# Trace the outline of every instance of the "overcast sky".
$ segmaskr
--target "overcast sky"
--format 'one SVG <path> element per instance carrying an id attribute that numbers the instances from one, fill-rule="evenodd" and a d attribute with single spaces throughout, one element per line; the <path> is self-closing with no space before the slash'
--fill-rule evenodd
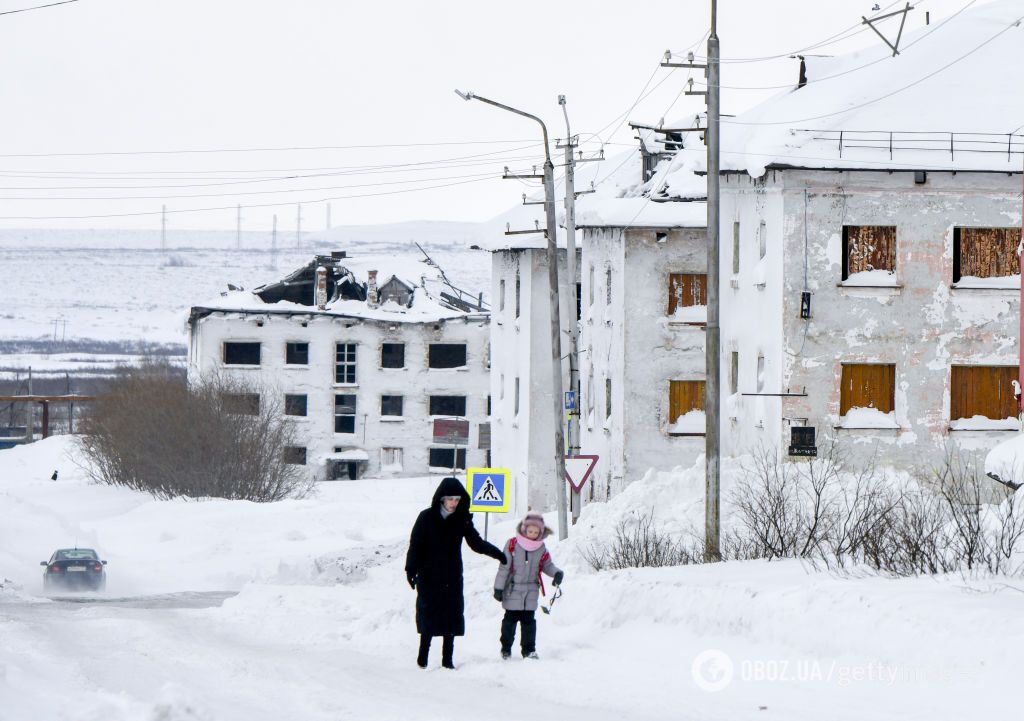
<path id="1" fill-rule="evenodd" d="M 593 151 L 606 142 L 606 155 L 621 152 L 634 142 L 625 120 L 653 123 L 685 117 L 703 109 L 703 98 L 682 96 L 688 71 L 657 69 L 665 50 L 705 52 L 710 1 L 522 0 L 502 3 L 473 0 L 350 2 L 343 0 L 79 0 L 70 4 L 0 16 L 0 227 L 100 227 L 159 228 L 161 206 L 167 205 L 169 228 L 236 228 L 236 205 L 242 205 L 243 230 L 268 229 L 276 212 L 281 229 L 294 230 L 300 201 L 305 229 L 324 228 L 329 197 L 332 224 L 388 223 L 415 219 L 484 221 L 517 202 L 523 186 L 499 179 L 504 165 L 523 170 L 542 158 L 538 125 L 527 120 L 454 95 L 453 88 L 471 90 L 544 117 L 553 138 L 566 135 L 556 96 L 566 94 L 573 128 Z M 879 41 L 867 27 L 856 28 L 875 3 L 843 0 L 719 0 L 719 35 L 725 60 L 787 54 L 839 34 L 842 40 L 809 52 L 835 54 Z M 723 86 L 777 86 L 796 82 L 797 60 L 725 63 Z M 962 8 L 970 0 L 918 0 L 906 23 L 910 31 Z M 780 90 L 723 90 L 723 112 L 736 114 Z M 56 0 L 0 0 L 0 13 Z M 881 25 L 895 36 L 898 18 Z M 113 216 L 76 219 L 61 216 Z"/>

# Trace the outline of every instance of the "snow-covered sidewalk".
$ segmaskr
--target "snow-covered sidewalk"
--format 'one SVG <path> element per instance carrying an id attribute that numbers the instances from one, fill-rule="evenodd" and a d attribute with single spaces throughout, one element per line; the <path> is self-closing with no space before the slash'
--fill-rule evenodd
<path id="1" fill-rule="evenodd" d="M 323 484 L 317 498 L 264 505 L 229 501 L 163 502 L 127 490 L 91 485 L 65 456 L 67 439 L 56 438 L 0 453 L 0 577 L 7 577 L 0 600 L 0 719 L 162 720 L 511 719 L 539 716 L 562 719 L 948 719 L 1013 717 L 1015 684 L 1024 661 L 1024 581 L 1006 579 L 834 577 L 794 563 L 752 562 L 594 573 L 576 551 L 609 531 L 617 515 L 632 509 L 643 493 L 624 494 L 618 502 L 588 507 L 568 543 L 548 545 L 566 572 L 565 593 L 551 616 L 539 615 L 539 663 L 498 658 L 499 606 L 490 598 L 495 562 L 465 550 L 467 636 L 456 643 L 456 672 L 440 670 L 438 647 L 426 672 L 416 668 L 413 599 L 402 572 L 407 534 L 417 511 L 427 503 L 437 478 Z M 74 541 L 96 547 L 109 562 L 109 590 L 100 603 L 83 604 L 42 598 L 39 561 Z M 510 519 L 491 524 L 491 540 L 503 541 L 513 527 Z M 152 594 L 166 594 L 171 603 L 123 602 Z M 652 484 L 647 497 L 661 499 L 668 490 Z M 688 488 L 673 493 L 685 502 Z"/>

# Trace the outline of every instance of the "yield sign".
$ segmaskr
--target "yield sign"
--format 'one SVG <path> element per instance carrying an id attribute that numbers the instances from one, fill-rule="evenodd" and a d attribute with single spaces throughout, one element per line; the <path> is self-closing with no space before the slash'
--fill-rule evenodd
<path id="1" fill-rule="evenodd" d="M 580 455 L 576 456 L 564 456 L 565 474 L 566 479 L 572 487 L 574 491 L 578 493 L 589 478 L 593 471 L 599 458 L 599 455 Z"/>

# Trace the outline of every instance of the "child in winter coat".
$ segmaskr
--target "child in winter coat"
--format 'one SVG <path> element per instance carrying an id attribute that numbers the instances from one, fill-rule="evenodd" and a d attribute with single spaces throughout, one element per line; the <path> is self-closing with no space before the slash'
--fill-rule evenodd
<path id="1" fill-rule="evenodd" d="M 536 646 L 536 624 L 535 613 L 543 586 L 541 572 L 552 577 L 555 588 L 561 584 L 564 574 L 551 560 L 542 539 L 551 534 L 551 530 L 545 527 L 543 515 L 530 511 L 519 524 L 516 535 L 504 545 L 506 562 L 500 567 L 495 580 L 494 598 L 502 603 L 505 613 L 501 627 L 501 655 L 504 660 L 510 657 L 517 624 L 521 624 L 521 650 L 524 658 L 537 659 Z"/>

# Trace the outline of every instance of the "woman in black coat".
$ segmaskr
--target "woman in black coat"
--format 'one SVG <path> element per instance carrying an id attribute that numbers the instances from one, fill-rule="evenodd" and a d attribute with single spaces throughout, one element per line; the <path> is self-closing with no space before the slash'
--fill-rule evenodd
<path id="1" fill-rule="evenodd" d="M 454 668 L 453 659 L 454 637 L 465 634 L 463 586 L 462 545 L 463 538 L 474 552 L 490 556 L 503 563 L 506 556 L 501 550 L 484 540 L 474 526 L 469 512 L 470 496 L 458 478 L 449 477 L 442 480 L 434 494 L 431 506 L 420 513 L 412 529 L 405 569 L 410 587 L 417 590 L 416 619 L 420 640 L 417 664 L 426 669 L 432 636 L 443 636 L 442 667 Z"/>

